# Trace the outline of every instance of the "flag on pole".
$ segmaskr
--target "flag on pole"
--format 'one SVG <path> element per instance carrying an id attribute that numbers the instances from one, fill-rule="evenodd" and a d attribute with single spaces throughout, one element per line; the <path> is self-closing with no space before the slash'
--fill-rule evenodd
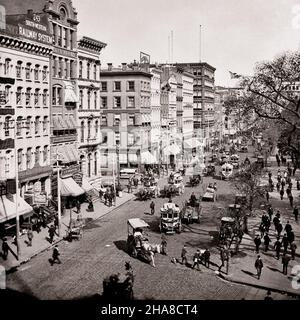
<path id="1" fill-rule="evenodd" d="M 240 75 L 234 72 L 229 71 L 231 79 L 238 79 L 242 77 L 242 75 Z"/>

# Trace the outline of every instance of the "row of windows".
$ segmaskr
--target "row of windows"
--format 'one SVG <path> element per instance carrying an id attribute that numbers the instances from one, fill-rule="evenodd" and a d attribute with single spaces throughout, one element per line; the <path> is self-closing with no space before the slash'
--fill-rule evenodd
<path id="1" fill-rule="evenodd" d="M 113 97 L 113 108 L 120 108 L 122 107 L 121 102 L 121 97 L 119 96 L 115 97 Z M 127 108 L 135 108 L 135 97 L 127 97 Z M 107 97 L 101 97 L 101 108 L 104 109 L 108 107 L 108 103 Z"/>
<path id="2" fill-rule="evenodd" d="M 98 96 L 97 91 L 93 91 L 89 90 L 87 92 L 87 109 L 92 109 L 92 103 L 94 109 L 97 109 L 98 105 L 97 100 L 98 100 Z M 82 109 L 83 109 L 84 105 L 83 100 L 84 95 L 83 90 L 80 90 L 79 93 L 79 108 Z M 93 103 L 92 101 L 93 99 Z"/>
<path id="3" fill-rule="evenodd" d="M 72 50 L 73 50 L 74 45 L 73 41 L 74 31 L 56 24 L 54 23 L 53 23 L 54 43 L 56 45 L 60 47 L 65 48 Z"/>
<path id="4" fill-rule="evenodd" d="M 92 63 L 87 63 L 86 68 L 86 79 L 90 80 L 91 78 L 91 70 L 93 70 L 93 80 L 97 80 L 97 65 L 95 64 L 93 64 L 93 68 L 91 64 Z M 79 73 L 78 77 L 81 79 L 84 78 L 83 75 L 83 62 L 81 61 L 79 61 Z"/>
<path id="5" fill-rule="evenodd" d="M 42 92 L 42 90 L 38 88 L 33 91 L 32 88 L 26 88 L 26 90 L 24 94 L 23 89 L 22 87 L 18 87 L 16 93 L 16 105 L 21 107 L 24 102 L 23 99 L 25 93 L 25 105 L 29 107 L 33 105 L 37 107 L 39 107 L 41 103 L 41 101 L 43 106 L 47 106 L 48 104 L 48 98 L 49 94 L 48 89 L 44 89 Z M 33 101 L 32 99 L 33 96 Z"/>
<path id="6" fill-rule="evenodd" d="M 135 144 L 139 141 L 140 141 L 140 137 L 136 135 L 133 133 L 127 133 L 127 145 L 130 146 L 134 145 Z M 121 143 L 121 137 L 120 133 L 116 132 L 114 134 L 114 145 L 120 145 Z M 102 145 L 106 145 L 108 142 L 108 133 L 106 132 L 102 132 L 101 135 L 102 136 L 101 143 Z"/>
<path id="7" fill-rule="evenodd" d="M 33 134 L 33 128 L 34 130 L 34 134 L 36 135 L 40 135 L 41 133 L 46 134 L 48 134 L 49 122 L 49 118 L 48 116 L 44 116 L 43 118 L 39 116 L 34 117 L 28 116 L 24 119 L 22 116 L 18 116 L 16 122 L 16 136 L 18 137 L 22 137 L 23 131 L 24 129 L 26 133 L 26 136 L 32 136 Z M 6 137 L 10 136 L 10 131 L 13 130 L 11 123 L 12 123 L 12 118 L 8 116 L 5 118 L 4 125 L 4 134 Z"/>
<path id="8" fill-rule="evenodd" d="M 84 142 L 85 140 L 85 129 L 87 126 L 87 137 L 88 140 L 92 138 L 91 131 L 92 127 L 92 123 L 89 119 L 86 127 L 86 125 L 84 121 L 81 122 L 81 127 L 80 125 L 81 131 L 81 142 Z M 96 139 L 97 138 L 100 128 L 98 120 L 96 120 L 94 124 L 94 134 L 95 132 L 94 139 Z"/>
<path id="9" fill-rule="evenodd" d="M 66 59 L 59 57 L 52 57 L 52 68 L 53 76 L 55 77 L 68 79 L 73 77 L 73 73 L 75 69 L 75 61 L 73 60 Z"/>
<path id="10" fill-rule="evenodd" d="M 15 67 L 15 75 L 17 79 L 24 79 L 24 78 L 29 81 L 32 81 L 32 74 L 33 76 L 33 80 L 38 82 L 42 80 L 44 82 L 48 82 L 48 75 L 49 71 L 47 66 L 43 66 L 42 69 L 39 64 L 35 64 L 34 66 L 29 62 L 25 64 L 23 61 L 17 61 L 17 65 Z M 3 71 L 4 75 L 8 76 L 12 74 L 11 73 L 13 69 L 13 65 L 10 64 L 11 60 L 10 58 L 6 58 L 4 63 L 3 66 L 4 67 Z"/>
<path id="11" fill-rule="evenodd" d="M 113 86 L 113 91 L 122 91 L 121 81 L 114 81 Z M 135 82 L 133 81 L 127 81 L 127 85 L 126 90 L 129 91 L 135 91 Z M 106 81 L 102 81 L 101 84 L 101 91 L 103 92 L 107 92 L 108 90 L 107 82 Z M 150 82 L 149 84 L 149 89 L 150 87 Z"/>
<path id="12" fill-rule="evenodd" d="M 23 170 L 32 168 L 33 164 L 39 164 L 42 162 L 45 163 L 48 161 L 48 152 L 49 154 L 48 146 L 44 146 L 43 149 L 39 146 L 37 146 L 33 152 L 33 148 L 27 148 L 26 153 L 23 153 L 26 151 L 22 149 L 18 149 L 17 154 L 18 170 L 21 171 Z M 26 166 L 25 168 L 25 164 L 26 162 Z M 33 162 L 34 159 L 34 163 Z"/>
<path id="13" fill-rule="evenodd" d="M 136 120 L 135 115 L 128 115 L 127 118 L 127 125 L 128 125 L 132 126 L 136 124 Z M 113 125 L 115 126 L 119 126 L 121 121 L 121 115 L 114 115 L 113 121 Z M 108 120 L 106 115 L 102 115 L 101 118 L 101 127 L 106 126 L 108 126 Z"/>

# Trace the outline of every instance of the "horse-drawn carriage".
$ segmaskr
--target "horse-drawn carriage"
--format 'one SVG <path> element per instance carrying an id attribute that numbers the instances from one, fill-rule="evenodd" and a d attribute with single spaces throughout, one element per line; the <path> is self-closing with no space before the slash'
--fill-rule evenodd
<path id="1" fill-rule="evenodd" d="M 82 238 L 83 234 L 84 221 L 83 220 L 79 215 L 77 219 L 71 219 L 70 223 L 67 230 L 66 231 L 66 240 L 71 241 L 74 239 L 78 240 Z"/>
<path id="2" fill-rule="evenodd" d="M 226 163 L 222 166 L 221 171 L 221 177 L 222 181 L 223 179 L 225 180 L 230 178 L 233 174 L 233 165 L 229 164 L 230 163 Z"/>
<path id="3" fill-rule="evenodd" d="M 180 233 L 182 229 L 180 213 L 180 209 L 176 204 L 172 203 L 165 203 L 161 209 L 160 211 L 161 215 L 161 220 L 159 226 L 160 231 L 162 232 L 169 233 L 173 233 L 175 232 Z"/>
<path id="4" fill-rule="evenodd" d="M 228 241 L 232 239 L 233 235 L 236 231 L 236 221 L 234 218 L 230 217 L 223 217 L 221 220 L 221 224 L 219 234 L 219 244 L 226 244 Z"/>
<path id="5" fill-rule="evenodd" d="M 199 185 L 201 181 L 201 175 L 197 174 L 192 175 L 194 176 L 190 176 L 188 184 L 189 186 L 194 187 Z"/>
<path id="6" fill-rule="evenodd" d="M 165 185 L 163 189 L 161 190 L 160 191 L 160 195 L 163 197 L 172 197 L 178 195 L 180 195 L 184 193 L 184 189 L 183 178 L 179 173 L 174 173 L 176 174 L 171 174 L 168 181 L 169 181 L 168 185 Z"/>
<path id="7" fill-rule="evenodd" d="M 192 203 L 186 201 L 183 208 L 181 212 L 181 218 L 183 223 L 189 224 L 195 222 L 200 223 L 200 217 L 202 212 L 202 208 L 199 201 Z"/>
<path id="8" fill-rule="evenodd" d="M 145 250 L 144 245 L 146 243 L 148 243 L 148 239 L 147 239 L 145 234 L 145 230 L 149 228 L 149 226 L 146 222 L 141 219 L 138 218 L 128 219 L 127 224 L 128 235 L 127 240 L 127 250 L 130 256 L 140 259 L 142 261 L 149 263 L 151 262 L 151 255 L 149 251 Z"/>
<path id="9" fill-rule="evenodd" d="M 210 184 L 207 188 L 206 191 L 202 197 L 202 201 L 210 201 L 215 202 L 217 199 L 217 194 L 216 185 L 215 187 Z"/>
<path id="10" fill-rule="evenodd" d="M 215 165 L 210 164 L 206 167 L 204 172 L 206 176 L 210 176 L 214 177 L 216 172 Z"/>

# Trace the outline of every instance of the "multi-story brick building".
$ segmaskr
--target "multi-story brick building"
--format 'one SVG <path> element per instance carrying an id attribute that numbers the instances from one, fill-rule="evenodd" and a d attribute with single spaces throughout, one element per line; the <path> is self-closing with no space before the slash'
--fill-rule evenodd
<path id="1" fill-rule="evenodd" d="M 2 181 L 15 180 L 18 172 L 21 197 L 30 198 L 30 203 L 40 203 L 41 199 L 45 199 L 51 193 L 50 178 L 52 171 L 50 164 L 50 103 L 49 94 L 50 83 L 49 60 L 52 48 L 52 39 L 46 14 L 35 14 L 29 10 L 26 14 L 6 15 L 6 25 L 0 32 L 0 90 L 1 94 L 0 105 L 0 175 Z M 16 193 L 15 190 L 8 193 Z M 22 214 L 22 207 L 19 212 Z M 9 216 L 14 212 L 9 212 Z"/>
<path id="2" fill-rule="evenodd" d="M 78 42 L 78 78 L 79 96 L 78 117 L 79 127 L 78 138 L 80 162 L 81 171 L 85 177 L 96 179 L 101 173 L 100 162 L 100 151 L 99 146 L 101 141 L 100 124 L 101 120 L 100 99 L 100 63 L 99 56 L 102 49 L 106 47 L 106 44 L 96 40 L 87 37 L 83 37 Z"/>
<path id="3" fill-rule="evenodd" d="M 210 137 L 211 137 L 213 133 L 214 123 L 214 73 L 216 69 L 210 65 L 204 62 L 202 63 L 179 63 L 175 66 L 181 66 L 187 71 L 191 73 L 195 76 L 194 81 L 194 85 L 193 92 L 194 90 L 193 105 L 194 131 L 197 132 L 198 139 L 203 138 L 206 145 L 210 141 Z"/>
<path id="4" fill-rule="evenodd" d="M 159 147 L 160 149 L 161 131 L 161 77 L 162 71 L 157 67 L 150 67 L 150 71 L 152 75 L 151 84 L 151 154 L 158 160 L 160 157 L 160 152 Z"/>
<path id="5" fill-rule="evenodd" d="M 140 67 L 138 63 L 135 62 L 130 65 L 123 63 L 121 68 L 113 68 L 112 64 L 108 64 L 108 69 L 101 70 L 101 108 L 102 112 L 101 119 L 101 131 L 102 135 L 101 148 L 101 169 L 104 174 L 112 172 L 113 162 L 117 171 L 117 163 L 122 167 L 137 167 L 141 162 L 141 156 L 143 152 L 148 152 L 150 147 L 149 143 L 151 139 L 151 73 L 147 72 Z"/>

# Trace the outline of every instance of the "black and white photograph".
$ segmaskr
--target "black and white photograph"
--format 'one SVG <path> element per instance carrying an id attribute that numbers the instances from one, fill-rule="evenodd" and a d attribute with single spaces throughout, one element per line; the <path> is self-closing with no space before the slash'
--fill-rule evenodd
<path id="1" fill-rule="evenodd" d="M 135 301 L 175 301 L 181 305 L 165 307 L 157 315 L 198 314 L 197 301 L 285 300 L 298 301 L 300 295 L 300 0 L 68 0 L 0 0 L 0 292 L 35 300 L 68 301 L 86 300 L 131 303 Z M 140 309 L 119 309 L 110 303 L 98 310 L 104 320 L 107 315 L 134 317 Z M 156 311 L 149 306 L 146 315 Z M 196 301 L 194 306 L 183 301 Z"/>

